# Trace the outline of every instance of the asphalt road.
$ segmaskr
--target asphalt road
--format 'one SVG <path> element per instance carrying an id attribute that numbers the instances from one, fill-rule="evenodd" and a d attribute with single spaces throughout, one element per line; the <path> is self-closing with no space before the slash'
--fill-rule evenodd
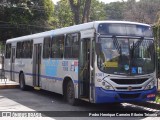
<path id="1" fill-rule="evenodd" d="M 120 111 L 124 112 L 131 111 L 138 111 L 136 112 L 142 111 L 155 113 L 159 110 L 149 109 L 148 109 L 130 104 L 124 103 L 120 105 L 106 104 L 92 104 L 87 102 L 81 101 L 80 100 L 80 104 L 77 106 L 72 106 L 67 103 L 64 101 L 62 96 L 58 94 L 53 93 L 44 91 L 38 91 L 32 90 L 26 91 L 22 91 L 19 89 L 0 89 L 0 111 L 61 111 L 57 113 L 63 115 L 65 112 L 62 111 L 75 111 L 79 112 L 80 111 L 104 111 L 108 112 L 113 111 Z M 135 120 L 136 119 L 141 120 L 158 119 L 156 120 L 160 119 L 156 117 L 113 117 L 76 117 L 78 118 L 72 117 L 68 117 L 69 120 L 79 120 L 84 119 L 97 120 L 109 119 L 126 120 L 131 119 Z M 52 117 L 53 118 L 47 117 L 47 120 L 52 119 L 60 120 L 67 119 L 66 117 Z M 36 118 L 37 120 L 41 119 L 45 119 L 45 117 L 43 118 L 37 118 L 39 117 Z M 48 115 L 44 113 L 43 115 L 47 116 Z M 75 114 L 77 113 L 73 112 L 71 113 Z M 17 120 L 17 118 L 13 118 L 15 119 Z M 35 120 L 35 118 L 32 118 L 33 119 Z M 55 113 L 53 114 L 58 114 L 56 113 Z M 21 118 L 20 118 L 21 120 L 23 119 Z"/>

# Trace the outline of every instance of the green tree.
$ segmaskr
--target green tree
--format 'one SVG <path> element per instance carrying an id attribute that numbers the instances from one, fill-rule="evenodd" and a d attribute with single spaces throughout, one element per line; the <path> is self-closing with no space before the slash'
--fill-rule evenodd
<path id="1" fill-rule="evenodd" d="M 84 11 L 88 11 L 85 8 L 86 0 L 81 0 L 79 4 L 77 0 L 73 1 L 75 2 L 74 5 L 75 8 L 74 9 L 76 9 L 76 10 L 75 14 L 72 10 L 73 8 L 71 8 L 70 1 L 68 0 L 63 0 L 59 1 L 55 7 L 54 18 L 56 18 L 56 20 L 54 22 L 54 26 L 61 27 L 72 26 L 70 25 L 78 24 L 91 21 L 100 20 L 104 20 L 106 18 L 105 15 L 105 4 L 101 2 L 100 2 L 97 0 L 92 0 L 91 2 L 91 6 L 89 10 L 90 11 L 85 13 Z M 79 8 L 76 8 L 76 6 L 79 6 Z"/>
<path id="2" fill-rule="evenodd" d="M 134 21 L 141 22 L 145 23 L 152 24 L 157 21 L 157 14 L 159 11 L 160 0 L 141 0 L 138 2 L 137 2 L 134 0 L 128 0 L 125 5 L 124 16 L 125 20 Z"/>
<path id="3" fill-rule="evenodd" d="M 103 20 L 105 20 L 107 16 L 106 15 L 105 8 L 105 4 L 102 2 L 100 2 L 96 0 L 92 0 L 91 4 L 90 17 L 90 21 Z"/>
<path id="4" fill-rule="evenodd" d="M 59 1 L 55 7 L 54 18 L 55 18 L 54 23 L 55 28 L 63 27 L 67 27 L 68 26 L 73 25 L 74 21 L 73 19 L 73 15 L 70 8 L 69 1 L 67 0 L 62 0 L 60 1 Z"/>
<path id="5" fill-rule="evenodd" d="M 76 24 L 85 23 L 83 22 L 88 22 L 89 21 L 90 11 L 91 4 L 91 0 L 69 0 L 70 6 L 72 12 L 74 17 L 73 16 L 74 20 L 74 23 Z"/>
<path id="6" fill-rule="evenodd" d="M 52 15 L 54 11 L 54 5 L 51 0 L 1 0 L 0 3 L 0 35 L 1 33 L 0 40 L 3 41 L 4 41 L 10 38 L 16 37 L 29 34 L 35 33 L 43 31 L 49 30 L 50 24 L 49 26 L 49 22 L 52 18 Z"/>
<path id="7" fill-rule="evenodd" d="M 50 20 L 53 14 L 54 10 L 54 6 L 51 0 L 32 0 L 28 2 L 28 6 L 30 10 L 31 10 L 33 15 L 32 18 L 32 22 L 40 24 L 48 26 L 47 25 L 48 20 Z"/>
<path id="8" fill-rule="evenodd" d="M 110 4 L 106 4 L 106 9 L 105 7 L 106 13 L 106 15 L 107 19 L 112 20 L 123 20 L 124 16 L 123 17 L 124 5 L 126 3 L 118 2 L 111 2 Z"/>

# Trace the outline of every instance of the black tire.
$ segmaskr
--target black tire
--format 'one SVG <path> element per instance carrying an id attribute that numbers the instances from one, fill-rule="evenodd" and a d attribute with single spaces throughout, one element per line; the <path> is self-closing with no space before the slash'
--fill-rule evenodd
<path id="1" fill-rule="evenodd" d="M 20 75 L 19 81 L 20 85 L 20 89 L 22 90 L 26 90 L 26 88 L 24 76 L 22 72 Z"/>
<path id="2" fill-rule="evenodd" d="M 67 83 L 66 92 L 66 99 L 69 104 L 73 105 L 77 105 L 77 100 L 75 99 L 75 95 L 74 86 L 73 82 L 71 80 Z"/>

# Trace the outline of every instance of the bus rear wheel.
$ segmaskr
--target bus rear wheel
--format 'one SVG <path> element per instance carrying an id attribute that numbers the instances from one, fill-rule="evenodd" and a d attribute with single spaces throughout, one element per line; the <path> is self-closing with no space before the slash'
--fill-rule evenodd
<path id="1" fill-rule="evenodd" d="M 66 99 L 68 103 L 72 105 L 76 105 L 77 104 L 77 100 L 75 99 L 75 95 L 74 86 L 73 82 L 71 80 L 67 83 L 66 94 Z"/>
<path id="2" fill-rule="evenodd" d="M 20 76 L 19 80 L 20 86 L 21 91 L 22 90 L 26 90 L 26 87 L 24 77 L 23 73 L 21 73 Z"/>

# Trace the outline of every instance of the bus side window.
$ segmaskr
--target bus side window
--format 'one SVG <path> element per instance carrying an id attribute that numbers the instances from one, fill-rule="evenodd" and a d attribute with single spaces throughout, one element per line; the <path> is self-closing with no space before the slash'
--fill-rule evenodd
<path id="1" fill-rule="evenodd" d="M 28 45 L 28 41 L 24 41 L 26 42 L 23 42 L 23 58 L 27 58 L 28 54 L 27 56 L 28 52 L 27 54 L 28 51 L 27 47 Z"/>
<path id="2" fill-rule="evenodd" d="M 33 40 L 31 40 L 30 43 L 30 49 L 29 54 L 29 58 L 32 58 L 33 48 Z"/>
<path id="3" fill-rule="evenodd" d="M 23 47 L 24 51 L 24 56 L 25 54 L 24 58 L 30 58 L 30 41 L 25 41 L 24 44 L 24 49 Z"/>
<path id="4" fill-rule="evenodd" d="M 24 51 L 25 50 L 24 47 L 25 49 L 24 42 L 21 42 L 21 44 L 20 48 L 21 46 L 20 50 L 21 50 L 20 58 L 24 58 L 25 55 L 23 54 L 25 54 Z"/>
<path id="5" fill-rule="evenodd" d="M 11 56 L 11 44 L 6 44 L 6 51 L 5 58 L 10 58 Z"/>
<path id="6" fill-rule="evenodd" d="M 32 58 L 32 53 L 33 49 L 32 51 L 33 47 L 33 40 L 29 41 L 31 40 L 27 41 L 21 42 L 17 42 L 16 54 L 16 58 Z"/>
<path id="7" fill-rule="evenodd" d="M 20 42 L 17 42 L 16 53 L 16 58 L 20 58 Z"/>
<path id="8" fill-rule="evenodd" d="M 43 49 L 43 58 L 49 58 L 50 56 L 50 47 L 51 37 L 49 36 L 44 38 Z"/>
<path id="9" fill-rule="evenodd" d="M 62 36 L 54 36 L 51 43 L 51 58 L 63 58 L 64 48 L 64 35 L 60 35 Z"/>
<path id="10" fill-rule="evenodd" d="M 78 33 L 74 33 L 72 34 L 68 34 L 66 38 L 65 47 L 65 58 L 78 58 L 79 54 L 79 34 Z"/>

